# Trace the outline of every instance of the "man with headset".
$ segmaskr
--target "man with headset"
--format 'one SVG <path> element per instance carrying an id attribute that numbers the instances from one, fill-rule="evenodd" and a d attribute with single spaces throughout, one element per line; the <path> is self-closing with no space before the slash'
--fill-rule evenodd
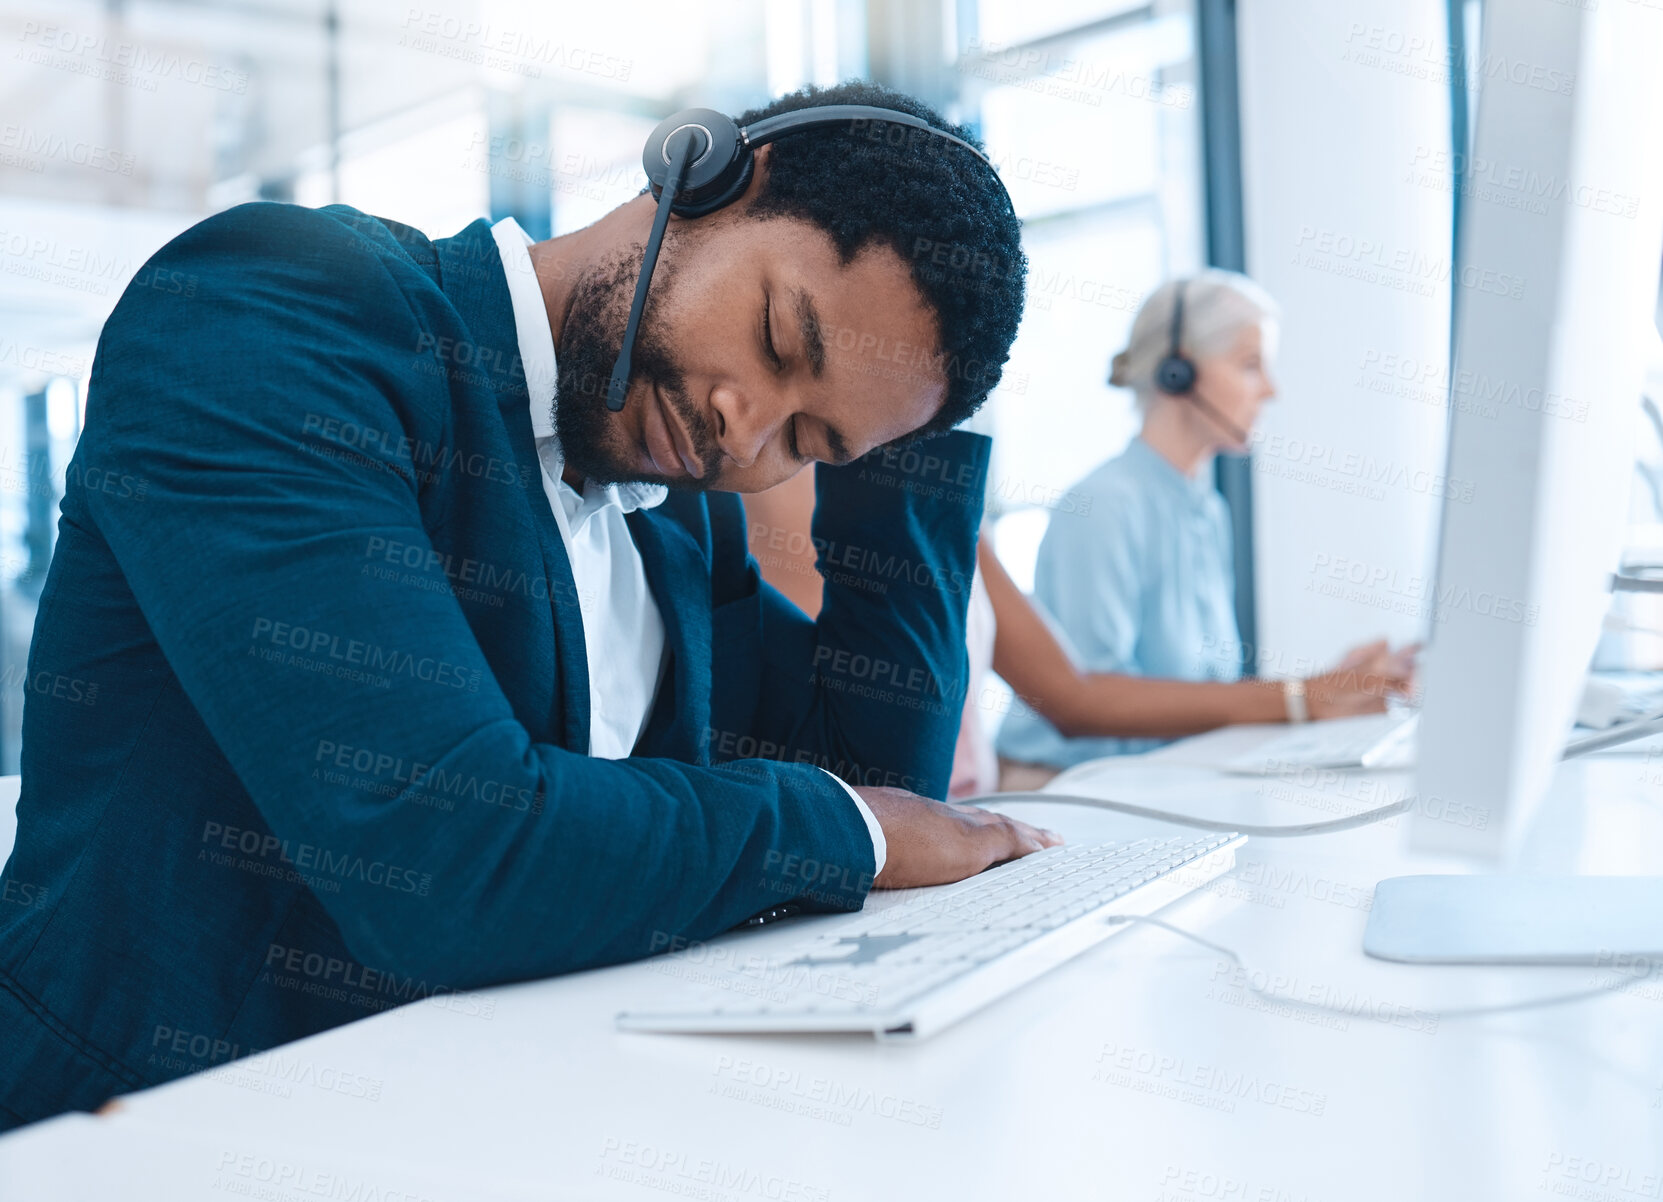
<path id="1" fill-rule="evenodd" d="M 29 670 L 96 686 L 94 705 L 35 691 L 26 703 L 18 844 L 3 877 L 38 900 L 0 915 L 0 1128 L 85 1106 L 421 997 L 477 1009 L 472 988 L 626 960 L 717 934 L 770 908 L 857 910 L 869 888 L 948 882 L 1055 842 L 1051 834 L 978 810 L 941 805 L 963 695 L 965 610 L 987 455 L 986 440 L 951 431 L 996 384 L 1021 313 L 1025 265 L 1009 197 L 966 135 L 907 97 L 860 84 L 788 96 L 734 124 L 703 109 L 665 122 L 646 151 L 652 189 L 583 230 L 534 245 L 511 219 L 439 240 L 344 207 L 241 206 L 192 227 L 149 264 L 197 283 L 188 293 L 129 290 L 105 325 Z M 815 537 L 828 583 L 815 623 L 758 580 L 737 493 L 763 490 L 820 461 Z"/>

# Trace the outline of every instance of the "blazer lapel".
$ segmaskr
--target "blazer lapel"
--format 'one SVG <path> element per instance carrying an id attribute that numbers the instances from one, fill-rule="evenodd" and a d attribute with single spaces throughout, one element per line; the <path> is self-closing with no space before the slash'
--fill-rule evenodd
<path id="1" fill-rule="evenodd" d="M 697 544 L 682 527 L 658 510 L 638 509 L 625 518 L 641 556 L 648 584 L 658 604 L 666 632 L 667 647 L 672 659 L 641 745 L 650 754 L 671 757 L 691 763 L 707 763 L 711 681 L 711 621 L 708 566 Z"/>
<path id="2" fill-rule="evenodd" d="M 550 718 L 565 748 L 587 754 L 590 740 L 589 682 L 582 616 L 570 562 L 544 489 L 530 419 L 530 398 L 519 353 L 519 343 L 504 268 L 488 222 L 478 219 L 454 237 L 436 241 L 441 288 L 467 322 L 475 340 L 474 358 L 498 366 L 487 373 L 523 484 L 524 501 L 542 555 L 554 628 L 554 652 L 558 675 L 556 694 L 561 712 Z"/>

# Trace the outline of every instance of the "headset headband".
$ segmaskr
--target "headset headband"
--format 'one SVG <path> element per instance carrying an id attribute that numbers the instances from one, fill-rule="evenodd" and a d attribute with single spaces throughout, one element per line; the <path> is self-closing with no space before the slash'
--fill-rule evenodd
<path id="1" fill-rule="evenodd" d="M 1186 280 L 1180 279 L 1176 286 L 1173 312 L 1171 321 L 1168 357 L 1181 357 L 1181 342 L 1182 320 Z"/>
<path id="2" fill-rule="evenodd" d="M 678 142 L 689 142 L 692 155 L 674 203 L 674 214 L 685 217 L 703 216 L 739 199 L 753 176 L 755 149 L 793 134 L 846 126 L 854 134 L 875 123 L 904 127 L 960 147 L 980 160 L 998 183 L 1013 216 L 1015 210 L 1002 180 L 985 154 L 970 143 L 911 114 L 881 107 L 862 105 L 824 105 L 779 114 L 742 127 L 725 114 L 709 109 L 687 109 L 672 115 L 656 127 L 643 150 L 643 164 L 653 195 L 659 199 L 670 178 L 674 151 Z"/>
<path id="3" fill-rule="evenodd" d="M 1192 394 L 1197 376 L 1195 365 L 1182 352 L 1182 326 L 1186 281 L 1180 279 L 1176 285 L 1167 351 L 1156 366 L 1154 379 L 1158 388 L 1169 395 L 1184 396 Z"/>
<path id="4" fill-rule="evenodd" d="M 740 130 L 747 144 L 754 147 L 762 145 L 799 130 L 843 122 L 880 121 L 915 128 L 964 148 L 983 162 L 992 170 L 993 165 L 985 153 L 966 141 L 911 114 L 881 107 L 860 105 L 830 105 L 802 109 L 763 119 Z"/>

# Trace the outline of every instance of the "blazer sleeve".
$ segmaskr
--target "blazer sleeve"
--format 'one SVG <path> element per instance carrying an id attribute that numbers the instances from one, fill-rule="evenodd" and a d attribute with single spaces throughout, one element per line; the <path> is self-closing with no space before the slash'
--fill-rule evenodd
<path id="1" fill-rule="evenodd" d="M 683 939 L 710 937 L 770 905 L 795 898 L 822 909 L 859 909 L 873 876 L 872 840 L 838 785 L 810 766 L 757 761 L 703 767 L 662 759 L 600 760 L 532 740 L 504 697 L 455 597 L 389 582 L 367 566 L 364 548 L 373 536 L 428 547 L 410 445 L 445 445 L 446 385 L 411 369 L 412 348 L 434 345 L 428 321 L 444 304 L 337 222 L 292 205 L 237 208 L 199 225 L 159 252 L 152 269 L 195 281 L 194 296 L 129 292 L 107 323 L 94 366 L 80 468 L 117 468 L 145 481 L 143 505 L 87 490 L 86 517 L 111 549 L 174 675 L 275 836 L 309 844 L 332 857 L 407 865 L 421 895 L 352 877 L 319 897 L 353 954 L 367 963 L 459 988 L 522 979 L 638 957 Z M 340 749 L 409 766 L 402 778 L 444 779 L 500 803 L 421 804 L 418 784 L 385 794 L 340 782 Z M 358 431 L 346 456 L 306 436 L 321 415 Z"/>
<path id="2" fill-rule="evenodd" d="M 966 620 L 991 442 L 983 436 L 957 431 L 897 448 L 882 448 L 846 467 L 817 467 L 812 537 L 824 585 L 821 613 L 814 621 L 764 581 L 744 542 L 744 518 L 736 497 L 725 514 L 712 502 L 717 533 L 715 577 L 735 599 L 717 608 L 716 643 L 720 648 L 758 646 L 758 662 L 746 677 L 741 663 L 717 664 L 718 705 L 713 706 L 713 755 L 726 746 L 747 746 L 728 737 L 732 730 L 747 731 L 782 761 L 813 763 L 855 784 L 904 788 L 937 799 L 945 797 L 968 683 Z"/>

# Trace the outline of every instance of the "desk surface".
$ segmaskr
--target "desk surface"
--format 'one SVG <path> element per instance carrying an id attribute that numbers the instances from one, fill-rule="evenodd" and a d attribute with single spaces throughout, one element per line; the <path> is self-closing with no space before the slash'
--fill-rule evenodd
<path id="1" fill-rule="evenodd" d="M 67 1116 L 0 1139 L 0 1195 L 11 1197 L 224 1198 L 539 1199 L 679 1197 L 794 1202 L 882 1198 L 1126 1198 L 1184 1202 L 1575 1198 L 1629 1202 L 1663 1196 L 1663 988 L 1656 978 L 1569 1004 L 1463 1019 L 1452 1010 L 1578 992 L 1619 979 L 1584 968 L 1424 968 L 1369 961 L 1359 949 L 1374 882 L 1401 873 L 1463 869 L 1405 852 L 1401 819 L 1335 836 L 1248 842 L 1233 874 L 1165 911 L 1163 918 L 1238 952 L 1258 984 L 1291 1001 L 1323 1000 L 1339 1015 L 1260 998 L 1227 958 L 1153 927 L 1133 928 L 928 1042 L 880 1045 L 865 1037 L 699 1037 L 616 1033 L 612 1013 L 666 986 L 663 959 L 407 1006 L 193 1078 L 129 1097 L 112 1117 Z M 1294 780 L 1220 777 L 1211 766 L 1267 733 L 1240 727 L 1101 766 L 1073 789 L 1247 822 L 1295 822 L 1368 808 L 1402 796 L 1408 774 L 1347 775 L 1316 790 Z M 1663 770 L 1635 756 L 1598 756 L 1564 765 L 1526 853 L 1535 867 L 1596 873 L 1656 872 L 1663 859 Z M 1010 808 L 1084 842 L 1141 834 L 1155 825 L 1086 808 L 1024 803 Z M 802 924 L 728 937 L 755 946 L 799 937 Z"/>

